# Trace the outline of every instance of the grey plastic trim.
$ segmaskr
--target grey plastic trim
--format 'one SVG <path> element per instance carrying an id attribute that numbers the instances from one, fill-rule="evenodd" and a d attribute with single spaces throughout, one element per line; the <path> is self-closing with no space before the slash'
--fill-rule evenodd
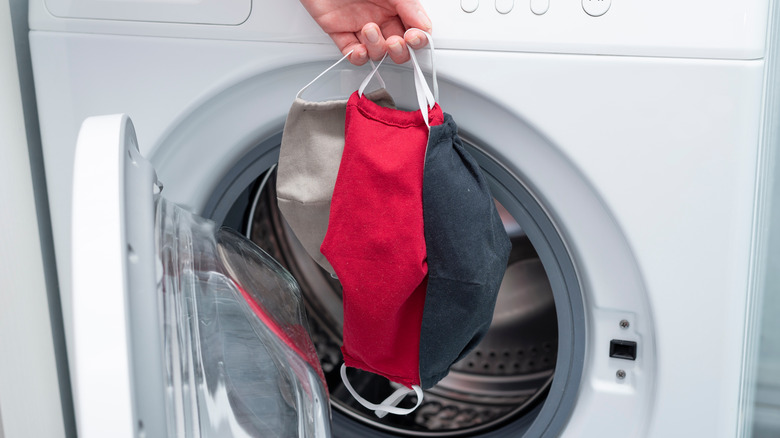
<path id="1" fill-rule="evenodd" d="M 240 195 L 262 174 L 278 162 L 282 133 L 281 126 L 279 132 L 262 141 L 237 162 L 225 175 L 213 192 L 200 215 L 222 225 Z"/>
<path id="2" fill-rule="evenodd" d="M 126 271 L 126 300 L 128 307 L 131 338 L 130 343 L 136 422 L 134 426 L 136 436 L 161 437 L 168 435 L 165 393 L 167 387 L 164 376 L 162 298 L 157 286 L 157 251 L 156 247 L 154 185 L 157 179 L 153 167 L 139 152 L 133 123 L 128 118 L 126 128 L 130 133 L 124 137 L 130 138 L 120 156 L 124 166 L 124 191 L 122 198 L 125 214 L 124 225 L 127 256 L 124 262 Z"/>
<path id="3" fill-rule="evenodd" d="M 546 272 L 552 288 L 558 320 L 558 353 L 553 381 L 547 396 L 524 436 L 535 437 L 554 437 L 559 435 L 566 423 L 577 399 L 582 375 L 585 355 L 585 315 L 581 289 L 574 265 L 561 236 L 541 206 L 521 182 L 494 159 L 479 149 L 472 146 L 469 151 L 481 166 L 488 179 L 493 195 L 512 215 L 527 234 L 538 254 Z M 485 436 L 507 436 L 502 428 Z M 510 433 L 517 434 L 516 428 Z"/>

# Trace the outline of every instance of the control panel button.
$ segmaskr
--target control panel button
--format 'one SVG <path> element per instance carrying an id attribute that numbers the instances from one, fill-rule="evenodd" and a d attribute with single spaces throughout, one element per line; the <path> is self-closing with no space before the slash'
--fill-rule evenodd
<path id="1" fill-rule="evenodd" d="M 506 14 L 510 12 L 513 8 L 514 4 L 514 0 L 496 0 L 495 2 L 495 6 L 497 11 L 502 14 Z"/>
<path id="2" fill-rule="evenodd" d="M 461 7 L 464 12 L 469 13 L 475 12 L 479 5 L 479 0 L 461 0 Z"/>
<path id="3" fill-rule="evenodd" d="M 549 0 L 530 0 L 530 7 L 532 12 L 537 15 L 542 15 L 548 11 L 549 7 Z"/>
<path id="4" fill-rule="evenodd" d="M 606 13 L 609 9 L 611 5 L 611 0 L 582 0 L 582 5 L 585 12 L 589 15 L 596 17 L 600 16 Z"/>

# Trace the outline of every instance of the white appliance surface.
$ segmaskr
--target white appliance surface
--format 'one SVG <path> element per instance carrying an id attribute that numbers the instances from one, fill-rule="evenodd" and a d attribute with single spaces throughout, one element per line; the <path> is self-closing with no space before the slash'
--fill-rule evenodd
<path id="1" fill-rule="evenodd" d="M 574 263 L 583 295 L 586 336 L 582 378 L 572 411 L 562 428 L 562 437 L 683 436 L 732 437 L 744 433 L 749 416 L 755 281 L 768 149 L 763 143 L 767 30 L 771 8 L 769 0 L 612 2 L 603 14 L 587 1 L 562 3 L 473 0 L 423 1 L 434 23 L 442 107 L 456 118 L 463 133 L 476 140 L 534 195 L 556 226 Z M 122 8 L 109 8 L 95 0 L 40 0 L 30 2 L 30 39 L 66 333 L 70 332 L 70 234 L 72 167 L 80 122 L 93 115 L 126 113 L 134 120 L 141 154 L 149 157 L 165 187 L 166 198 L 199 213 L 226 172 L 254 145 L 280 131 L 295 93 L 339 54 L 297 2 L 253 1 L 249 12 L 244 1 L 223 2 L 224 16 L 203 13 L 216 2 L 188 3 L 167 1 L 119 2 Z M 638 358 L 631 362 L 608 357 L 609 341 L 616 338 L 638 341 Z M 336 72 L 330 90 L 353 91 L 367 70 L 346 67 Z M 401 106 L 414 107 L 413 93 L 393 94 Z M 405 67 L 388 67 L 388 77 L 403 77 Z M 632 321 L 629 330 L 618 327 L 623 318 Z M 187 16 L 170 13 L 187 5 Z M 626 372 L 625 379 L 615 378 L 618 368 Z M 523 142 L 531 131 L 539 140 Z"/>

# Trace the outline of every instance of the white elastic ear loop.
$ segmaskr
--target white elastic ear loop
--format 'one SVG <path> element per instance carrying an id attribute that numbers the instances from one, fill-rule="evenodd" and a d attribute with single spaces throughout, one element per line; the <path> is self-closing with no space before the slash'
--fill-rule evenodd
<path id="1" fill-rule="evenodd" d="M 414 392 L 414 388 L 410 389 L 406 388 L 405 386 L 401 386 L 383 401 L 380 405 L 388 407 L 392 407 L 395 409 L 401 409 L 396 407 L 400 402 L 404 398 L 410 393 Z M 383 409 L 373 411 L 378 418 L 384 418 L 389 412 Z"/>
<path id="2" fill-rule="evenodd" d="M 412 28 L 405 32 L 404 37 L 409 31 L 416 30 L 422 32 L 428 39 L 430 48 L 431 64 L 433 88 L 433 95 L 431 96 L 430 91 L 427 87 L 427 83 L 425 80 L 416 57 L 414 50 L 409 45 L 410 55 L 415 71 L 420 79 L 425 83 L 427 92 L 426 93 L 426 97 L 429 101 L 438 101 L 439 97 L 437 75 L 435 59 L 435 50 L 432 35 L 420 29 Z"/>
<path id="3" fill-rule="evenodd" d="M 302 88 L 296 95 L 296 98 L 300 98 L 302 93 L 310 86 L 324 75 L 343 61 L 351 55 L 354 51 L 353 49 L 346 54 L 329 67 L 322 72 L 316 77 Z M 384 81 L 379 73 L 377 73 L 377 78 L 382 88 L 387 88 Z M 372 66 L 375 71 L 378 67 L 374 66 L 373 61 L 370 61 Z"/>
<path id="4" fill-rule="evenodd" d="M 371 60 L 371 64 L 373 68 L 372 70 L 366 77 L 361 84 L 358 90 L 358 96 L 362 97 L 365 89 L 371 80 L 375 72 L 382 88 L 386 88 L 383 80 L 378 72 L 379 68 L 386 58 L 387 56 L 387 52 L 383 57 L 376 66 Z"/>
<path id="5" fill-rule="evenodd" d="M 379 71 L 378 72 L 379 65 L 375 65 L 373 61 L 374 60 L 369 60 L 370 63 L 373 70 L 377 70 L 376 75 L 376 76 L 381 88 L 386 89 L 386 85 Z M 384 56 L 383 58 L 380 62 L 380 63 L 384 60 Z"/>
<path id="6" fill-rule="evenodd" d="M 432 108 L 438 99 L 438 85 L 435 61 L 435 50 L 432 36 L 428 33 L 420 29 L 412 28 L 407 30 L 405 34 L 412 30 L 416 30 L 425 34 L 428 39 L 430 47 L 432 76 L 434 90 L 432 95 L 413 49 L 409 47 L 410 56 L 414 68 L 415 82 L 415 87 L 417 95 L 418 104 L 422 113 L 426 125 L 430 127 L 428 119 L 428 108 Z"/>
<path id="7" fill-rule="evenodd" d="M 424 80 L 420 78 L 421 70 L 418 75 L 418 69 L 415 64 L 415 71 L 414 75 L 416 95 L 419 109 L 427 127 L 430 128 L 428 113 L 429 113 L 429 108 L 432 108 L 435 104 Z M 410 52 L 411 54 L 411 47 Z"/>
<path id="8" fill-rule="evenodd" d="M 374 411 L 378 418 L 382 418 L 388 413 L 399 415 L 407 415 L 417 409 L 422 403 L 424 394 L 420 386 L 413 384 L 411 390 L 405 387 L 401 387 L 379 404 L 372 403 L 366 400 L 359 395 L 350 384 L 346 374 L 346 365 L 342 364 L 340 372 L 343 383 L 355 400 L 368 409 Z M 404 397 L 413 392 L 417 395 L 417 403 L 414 407 L 406 409 L 395 407 Z"/>
<path id="9" fill-rule="evenodd" d="M 439 101 L 439 93 L 437 77 L 437 73 L 435 59 L 435 52 L 434 41 L 432 35 L 427 32 L 420 29 L 414 28 L 410 28 L 405 32 L 404 37 L 411 30 L 417 30 L 423 33 L 427 38 L 429 43 L 430 51 L 431 63 L 431 67 L 433 90 L 433 96 L 435 101 Z M 414 57 L 413 52 L 413 48 L 409 55 Z M 424 74 L 419 76 L 424 79 Z"/>

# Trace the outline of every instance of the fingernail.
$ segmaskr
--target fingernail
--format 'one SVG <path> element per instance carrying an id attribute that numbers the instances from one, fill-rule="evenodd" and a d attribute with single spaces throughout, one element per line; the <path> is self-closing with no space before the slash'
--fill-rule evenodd
<path id="1" fill-rule="evenodd" d="M 408 42 L 413 46 L 416 47 L 421 44 L 421 40 L 419 37 L 415 36 L 411 38 L 412 39 Z"/>
<path id="2" fill-rule="evenodd" d="M 421 22 L 425 28 L 424 30 L 428 31 L 432 29 L 432 24 L 430 20 L 426 14 L 423 10 L 418 10 L 418 15 L 421 21 Z"/>
<path id="3" fill-rule="evenodd" d="M 360 51 L 356 51 L 355 55 L 360 59 L 365 59 L 367 56 L 367 52 L 363 50 L 358 50 Z"/>
<path id="4" fill-rule="evenodd" d="M 364 31 L 365 36 L 370 43 L 374 44 L 378 42 L 379 40 L 379 35 L 377 31 L 374 27 L 370 27 Z"/>
<path id="5" fill-rule="evenodd" d="M 403 50 L 402 45 L 397 41 L 395 41 L 388 46 L 389 51 L 394 55 L 398 55 L 402 54 Z"/>

